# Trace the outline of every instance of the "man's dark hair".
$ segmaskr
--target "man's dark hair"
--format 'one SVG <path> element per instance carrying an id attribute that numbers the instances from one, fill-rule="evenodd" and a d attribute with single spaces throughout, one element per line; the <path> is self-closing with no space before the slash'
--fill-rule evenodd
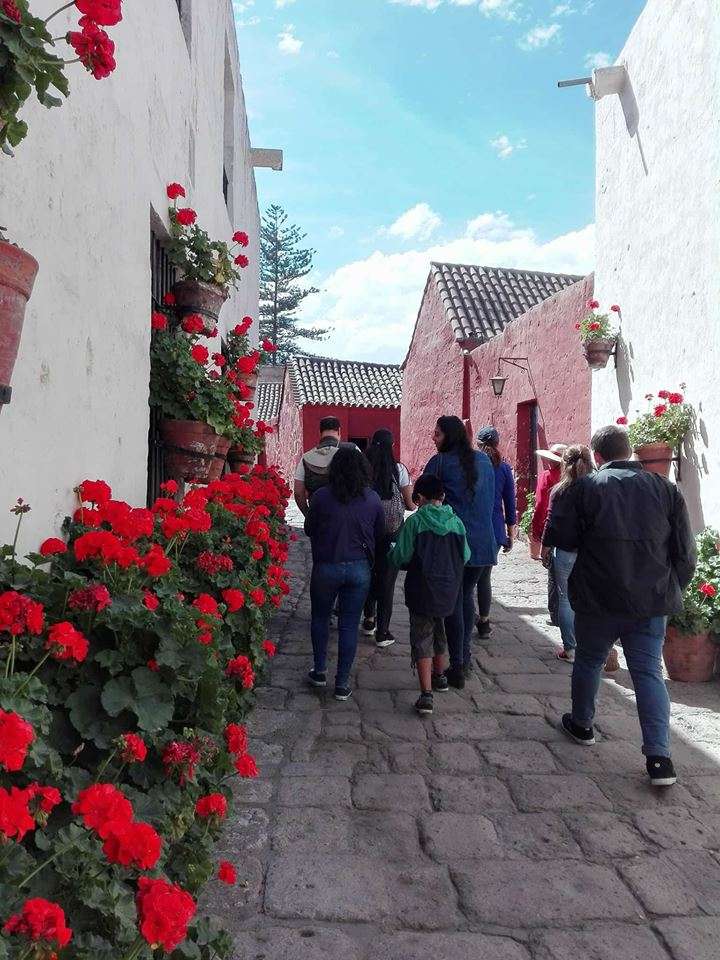
<path id="1" fill-rule="evenodd" d="M 370 465 L 364 454 L 354 446 L 341 446 L 334 455 L 330 463 L 328 478 L 330 488 L 336 499 L 340 502 L 346 504 L 353 500 L 363 496 L 364 490 L 372 484 L 372 474 Z"/>
<path id="2" fill-rule="evenodd" d="M 319 425 L 319 429 L 321 434 L 325 432 L 332 431 L 339 432 L 341 429 L 341 424 L 339 418 L 332 416 L 327 416 L 329 417 L 322 418 Z"/>
<path id="3" fill-rule="evenodd" d="M 417 503 L 417 497 L 421 496 L 429 500 L 439 500 L 443 499 L 444 491 L 444 487 L 442 482 L 439 477 L 433 474 L 422 474 L 416 481 L 413 490 L 413 500 Z"/>
<path id="4" fill-rule="evenodd" d="M 632 450 L 627 431 L 619 426 L 611 425 L 598 429 L 593 436 L 591 442 L 592 450 L 600 456 L 604 462 L 621 461 L 628 461 L 632 455 Z"/>

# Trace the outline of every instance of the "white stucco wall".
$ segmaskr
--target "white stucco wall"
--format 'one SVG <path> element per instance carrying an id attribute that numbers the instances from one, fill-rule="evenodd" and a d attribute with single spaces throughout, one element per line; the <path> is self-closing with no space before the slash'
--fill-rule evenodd
<path id="1" fill-rule="evenodd" d="M 720 391 L 717 385 L 720 366 L 720 8 L 716 0 L 649 0 L 617 62 L 626 63 L 637 108 L 637 134 L 629 134 L 620 98 L 610 95 L 597 103 L 597 249 L 595 293 L 604 308 L 615 302 L 622 306 L 622 334 L 625 346 L 616 371 L 612 362 L 605 371 L 593 375 L 593 425 L 597 427 L 644 407 L 645 394 L 687 383 L 686 396 L 699 409 L 699 435 L 687 446 L 681 484 L 697 528 L 709 523 L 720 526 Z M 632 96 L 625 99 L 628 114 L 632 112 Z"/>
<path id="2" fill-rule="evenodd" d="M 202 224 L 216 238 L 229 239 L 234 229 L 245 229 L 252 240 L 239 294 L 223 308 L 223 320 L 234 322 L 245 314 L 257 316 L 259 215 L 240 74 L 231 0 L 184 0 L 184 18 L 191 42 L 187 44 L 175 0 L 124 0 L 122 23 L 110 30 L 117 47 L 118 68 L 111 78 L 97 82 L 78 64 L 69 67 L 72 95 L 61 108 L 48 111 L 33 102 L 25 112 L 31 131 L 13 161 L 0 154 L 0 219 L 14 240 L 38 258 L 41 267 L 29 306 L 13 382 L 13 400 L 0 414 L 0 542 L 6 541 L 11 526 L 10 505 L 21 495 L 33 506 L 24 526 L 23 548 L 34 549 L 41 538 L 55 531 L 73 505 L 72 488 L 85 477 L 107 479 L 118 496 L 142 505 L 146 487 L 148 411 L 151 210 L 167 223 L 166 183 L 182 181 Z M 234 216 L 230 218 L 222 192 L 226 50 L 235 89 L 234 152 L 231 193 Z M 33 12 L 42 17 L 57 7 L 57 0 L 33 0 Z M 76 18 L 64 14 L 54 22 L 60 36 Z M 190 131 L 194 132 L 195 170 L 190 169 Z"/>

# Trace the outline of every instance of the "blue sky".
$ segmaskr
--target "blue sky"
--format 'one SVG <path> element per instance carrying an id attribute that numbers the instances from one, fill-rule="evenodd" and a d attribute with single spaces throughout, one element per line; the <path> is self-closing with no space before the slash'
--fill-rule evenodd
<path id="1" fill-rule="evenodd" d="M 257 171 L 260 207 L 278 201 L 308 234 L 308 241 L 317 251 L 313 280 L 323 293 L 307 301 L 306 319 L 333 326 L 333 334 L 315 351 L 355 359 L 398 361 L 404 356 L 431 259 L 578 272 L 593 269 L 594 108 L 582 88 L 557 90 L 557 80 L 586 75 L 592 66 L 613 63 L 644 4 L 642 0 L 234 0 L 244 86 L 253 145 L 285 150 L 284 172 Z"/>

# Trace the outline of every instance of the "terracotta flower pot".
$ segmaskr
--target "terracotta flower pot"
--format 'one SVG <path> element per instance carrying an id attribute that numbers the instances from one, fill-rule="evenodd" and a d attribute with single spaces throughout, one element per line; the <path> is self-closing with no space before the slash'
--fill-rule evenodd
<path id="1" fill-rule="evenodd" d="M 604 369 L 607 365 L 608 361 L 614 350 L 616 345 L 616 338 L 604 340 L 592 340 L 583 344 L 584 354 L 589 367 L 594 370 Z"/>
<path id="2" fill-rule="evenodd" d="M 220 479 L 231 443 L 226 437 L 219 436 L 217 442 L 215 456 L 211 464 L 208 476 L 208 482 L 213 482 Z"/>
<path id="3" fill-rule="evenodd" d="M 166 476 L 178 480 L 194 480 L 206 482 L 213 463 L 219 438 L 213 429 L 206 424 L 194 421 L 165 419 L 160 422 L 160 432 L 164 448 L 164 463 Z"/>
<path id="4" fill-rule="evenodd" d="M 245 471 L 239 469 L 243 466 L 251 467 L 255 464 L 256 454 L 244 450 L 241 446 L 232 445 L 228 453 L 228 461 L 231 472 L 237 473 Z"/>
<path id="5" fill-rule="evenodd" d="M 664 442 L 659 442 L 641 445 L 635 448 L 635 453 L 638 459 L 643 465 L 644 469 L 649 472 L 657 474 L 669 479 L 673 455 L 673 448 L 668 444 Z"/>
<path id="6" fill-rule="evenodd" d="M 4 241 L 0 241 L 0 411 L 3 405 L 10 402 L 11 391 L 10 386 L 13 371 L 18 352 L 27 302 L 30 297 L 39 266 L 36 260 L 22 249 Z"/>
<path id="7" fill-rule="evenodd" d="M 707 632 L 688 636 L 674 627 L 668 626 L 666 633 L 663 655 L 668 674 L 671 679 L 682 682 L 709 682 L 714 676 L 718 651 L 718 647 Z"/>
<path id="8" fill-rule="evenodd" d="M 227 291 L 219 285 L 190 280 L 181 280 L 174 285 L 172 291 L 175 297 L 177 313 L 180 318 L 190 314 L 199 314 L 209 321 L 208 327 L 216 327 L 221 309 L 228 296 Z"/>

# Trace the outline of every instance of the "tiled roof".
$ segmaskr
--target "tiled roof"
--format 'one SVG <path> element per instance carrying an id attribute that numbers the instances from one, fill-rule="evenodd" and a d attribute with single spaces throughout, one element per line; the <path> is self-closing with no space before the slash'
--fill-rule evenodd
<path id="1" fill-rule="evenodd" d="M 507 324 L 538 304 L 583 278 L 580 276 L 458 264 L 431 263 L 431 272 L 444 305 L 447 317 L 452 326 L 457 341 L 485 342 L 501 332 Z"/>
<path id="2" fill-rule="evenodd" d="M 282 382 L 265 382 L 259 381 L 257 387 L 255 398 L 255 406 L 254 413 L 256 419 L 271 423 L 277 420 L 279 416 L 283 386 Z"/>
<path id="3" fill-rule="evenodd" d="M 375 407 L 392 408 L 401 406 L 402 370 L 398 365 L 386 365 L 298 355 L 290 360 L 290 372 L 298 405 L 333 405 L 359 407 Z"/>

